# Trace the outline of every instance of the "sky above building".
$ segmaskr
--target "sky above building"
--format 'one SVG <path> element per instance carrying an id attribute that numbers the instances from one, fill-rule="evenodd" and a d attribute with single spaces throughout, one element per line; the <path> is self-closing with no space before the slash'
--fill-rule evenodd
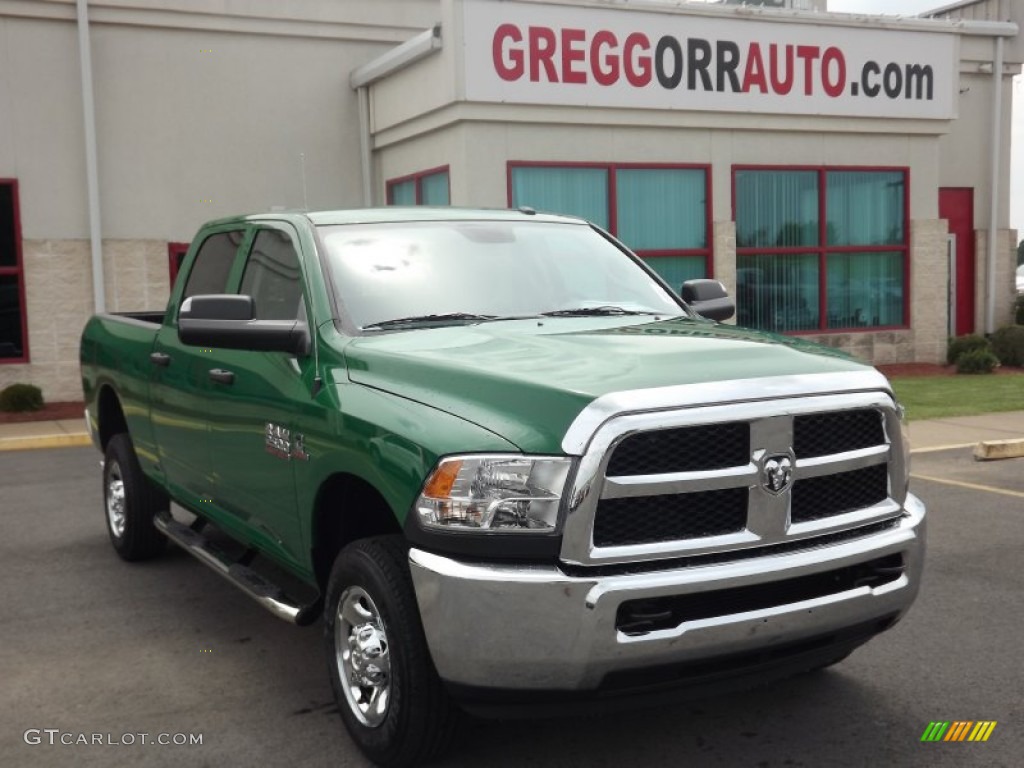
<path id="1" fill-rule="evenodd" d="M 1011 178 L 1010 226 L 1018 230 L 1018 237 L 1024 237 L 1024 102 L 1024 79 L 1020 75 L 1014 79 L 1013 115 L 1011 161 Z M 884 14 L 891 15 L 916 15 L 931 9 L 951 4 L 952 0 L 828 0 L 828 10 L 834 12 Z"/>

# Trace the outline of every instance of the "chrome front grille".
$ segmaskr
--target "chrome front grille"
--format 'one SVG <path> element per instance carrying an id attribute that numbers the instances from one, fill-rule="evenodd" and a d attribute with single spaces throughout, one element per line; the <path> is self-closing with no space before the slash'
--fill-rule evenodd
<path id="1" fill-rule="evenodd" d="M 851 512 L 884 502 L 888 495 L 888 464 L 877 464 L 861 469 L 800 480 L 794 483 L 791 495 L 791 522 L 796 523 L 808 522 Z"/>
<path id="2" fill-rule="evenodd" d="M 885 393 L 825 395 L 620 415 L 603 423 L 591 441 L 581 462 L 563 539 L 563 561 L 583 565 L 643 561 L 759 547 L 831 534 L 900 515 L 906 489 L 896 480 L 903 472 L 899 422 L 892 399 Z M 790 482 L 780 489 L 771 487 L 770 465 L 791 467 Z"/>
<path id="3" fill-rule="evenodd" d="M 882 414 L 876 409 L 859 409 L 854 410 L 798 416 L 794 418 L 794 453 L 799 458 L 811 458 L 877 446 L 886 443 Z"/>
<path id="4" fill-rule="evenodd" d="M 625 498 L 603 499 L 599 502 L 594 524 L 594 542 L 596 546 L 645 543 L 728 534 L 742 531 L 746 525 L 748 494 L 745 488 L 730 488 L 719 490 Z"/>
<path id="5" fill-rule="evenodd" d="M 612 476 L 624 476 L 712 470 L 746 464 L 750 456 L 750 433 L 749 424 L 742 422 L 684 427 L 635 433 L 624 438 L 613 450 L 606 473 Z"/>

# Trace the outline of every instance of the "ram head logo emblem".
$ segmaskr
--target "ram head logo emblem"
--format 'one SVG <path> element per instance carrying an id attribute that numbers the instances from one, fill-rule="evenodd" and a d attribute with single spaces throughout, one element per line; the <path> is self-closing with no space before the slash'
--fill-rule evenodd
<path id="1" fill-rule="evenodd" d="M 774 494 L 779 494 L 789 489 L 792 483 L 793 475 L 793 463 L 791 457 L 784 455 L 766 457 L 763 466 L 761 481 L 762 487 L 767 491 Z"/>

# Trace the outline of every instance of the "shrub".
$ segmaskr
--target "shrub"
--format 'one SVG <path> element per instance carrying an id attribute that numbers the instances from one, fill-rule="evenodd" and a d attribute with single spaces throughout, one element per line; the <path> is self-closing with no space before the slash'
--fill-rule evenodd
<path id="1" fill-rule="evenodd" d="M 958 373 L 965 374 L 990 374 L 999 364 L 999 359 L 990 351 L 986 349 L 975 349 L 964 353 L 959 356 L 956 363 Z"/>
<path id="2" fill-rule="evenodd" d="M 43 407 L 44 402 L 41 389 L 33 385 L 15 383 L 0 391 L 0 411 L 13 412 L 38 411 Z"/>
<path id="3" fill-rule="evenodd" d="M 957 363 L 960 357 L 965 353 L 975 351 L 991 351 L 991 346 L 989 341 L 985 338 L 978 335 L 967 335 L 954 338 L 950 338 L 947 353 L 947 363 L 952 364 Z"/>
<path id="4" fill-rule="evenodd" d="M 998 330 L 993 334 L 991 340 L 992 350 L 1003 365 L 1016 366 L 1024 366 L 1024 326 L 1015 325 L 1005 327 Z"/>
<path id="5" fill-rule="evenodd" d="M 1024 326 L 1024 294 L 1017 296 L 1015 311 L 1015 324 Z"/>

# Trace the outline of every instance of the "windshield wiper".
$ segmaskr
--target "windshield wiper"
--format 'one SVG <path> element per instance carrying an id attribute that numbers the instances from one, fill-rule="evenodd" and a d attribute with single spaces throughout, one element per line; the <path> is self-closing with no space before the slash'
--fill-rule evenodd
<path id="1" fill-rule="evenodd" d="M 431 324 L 438 323 L 443 324 L 451 322 L 477 322 L 498 319 L 497 315 L 488 315 L 460 312 L 440 314 L 432 314 L 391 319 L 377 322 L 362 326 L 362 330 L 379 330 L 424 324 Z"/>
<path id="2" fill-rule="evenodd" d="M 571 308 L 549 311 L 540 314 L 551 317 L 595 316 L 629 315 L 662 314 L 657 312 L 646 310 L 641 311 L 624 309 L 624 308 L 612 305 L 604 305 L 605 306 Z"/>

